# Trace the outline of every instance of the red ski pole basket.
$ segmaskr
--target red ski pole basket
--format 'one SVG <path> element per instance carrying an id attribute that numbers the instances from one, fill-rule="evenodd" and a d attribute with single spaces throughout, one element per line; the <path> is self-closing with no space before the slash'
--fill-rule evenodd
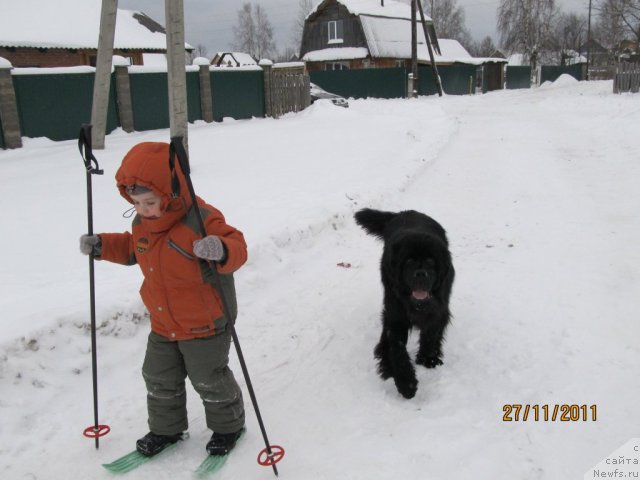
<path id="1" fill-rule="evenodd" d="M 106 435 L 110 432 L 110 426 L 106 425 L 98 425 L 96 426 L 91 426 L 86 428 L 83 433 L 85 437 L 92 438 L 99 438 Z"/>
<path id="2" fill-rule="evenodd" d="M 283 447 L 276 445 L 272 445 L 274 446 L 270 446 L 270 450 L 266 448 L 261 451 L 258 456 L 257 461 L 260 465 L 265 467 L 272 466 L 279 462 L 285 456 L 285 451 Z"/>

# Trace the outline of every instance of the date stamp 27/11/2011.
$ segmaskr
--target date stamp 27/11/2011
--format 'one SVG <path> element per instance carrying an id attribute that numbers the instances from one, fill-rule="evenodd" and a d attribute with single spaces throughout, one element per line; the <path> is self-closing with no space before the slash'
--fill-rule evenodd
<path id="1" fill-rule="evenodd" d="M 503 415 L 502 420 L 505 422 L 524 422 L 528 421 L 541 422 L 580 422 L 597 421 L 597 407 L 595 404 L 591 405 L 565 404 L 505 404 L 503 407 Z"/>

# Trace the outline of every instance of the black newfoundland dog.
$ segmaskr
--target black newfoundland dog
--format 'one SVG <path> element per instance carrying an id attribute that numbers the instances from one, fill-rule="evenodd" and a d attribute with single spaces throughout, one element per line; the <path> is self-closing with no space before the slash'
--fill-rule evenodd
<path id="1" fill-rule="evenodd" d="M 438 222 L 426 215 L 413 210 L 396 213 L 367 209 L 362 209 L 355 214 L 355 221 L 370 234 L 384 240 L 384 247 L 380 267 L 384 293 L 384 302 L 382 316 L 382 335 L 374 352 L 378 362 L 378 372 L 383 379 L 393 377 L 398 392 L 406 398 L 413 398 L 417 389 L 417 379 L 406 346 L 410 329 L 414 326 L 420 330 L 419 346 L 416 363 L 431 369 L 443 363 L 441 347 L 445 330 L 450 320 L 449 300 L 455 275 L 445 230 Z"/>

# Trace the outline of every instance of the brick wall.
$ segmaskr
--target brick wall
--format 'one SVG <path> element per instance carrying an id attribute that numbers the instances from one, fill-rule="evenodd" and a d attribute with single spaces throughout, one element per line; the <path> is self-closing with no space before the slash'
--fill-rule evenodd
<path id="1" fill-rule="evenodd" d="M 55 49 L 25 48 L 16 48 L 0 47 L 0 57 L 7 59 L 15 67 L 62 67 L 84 65 L 90 65 L 95 66 L 95 58 L 97 54 L 97 50 Z M 125 52 L 118 50 L 114 50 L 114 55 L 119 55 L 125 57 L 130 58 L 133 65 L 142 65 L 143 61 L 141 52 Z"/>

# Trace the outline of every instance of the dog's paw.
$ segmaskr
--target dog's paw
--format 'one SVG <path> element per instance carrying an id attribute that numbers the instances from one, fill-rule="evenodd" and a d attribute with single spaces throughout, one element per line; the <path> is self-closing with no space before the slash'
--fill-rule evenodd
<path id="1" fill-rule="evenodd" d="M 413 398 L 417 391 L 418 381 L 414 378 L 410 380 L 401 380 L 395 379 L 396 387 L 398 391 L 404 398 L 409 399 Z"/>
<path id="2" fill-rule="evenodd" d="M 427 368 L 434 368 L 438 366 L 443 365 L 443 361 L 437 356 L 422 356 L 418 355 L 416 359 L 416 363 L 422 365 Z"/>

